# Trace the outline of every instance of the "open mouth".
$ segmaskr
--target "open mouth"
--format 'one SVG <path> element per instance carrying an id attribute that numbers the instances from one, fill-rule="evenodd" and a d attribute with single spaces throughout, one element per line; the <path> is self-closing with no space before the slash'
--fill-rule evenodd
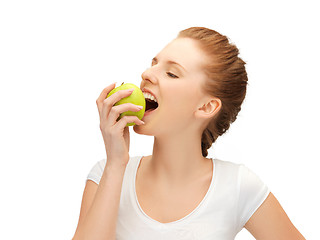
<path id="1" fill-rule="evenodd" d="M 146 99 L 148 98 L 144 99 L 146 100 L 146 107 L 145 112 L 153 111 L 154 110 L 159 106 L 158 103 L 150 99 Z"/>

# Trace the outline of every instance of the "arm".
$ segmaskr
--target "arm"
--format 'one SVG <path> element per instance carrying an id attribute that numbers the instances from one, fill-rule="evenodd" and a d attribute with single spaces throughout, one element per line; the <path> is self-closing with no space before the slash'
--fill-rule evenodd
<path id="1" fill-rule="evenodd" d="M 130 91 L 126 90 L 120 90 L 112 94 L 108 98 L 108 94 L 115 86 L 115 82 L 104 89 L 96 101 L 99 112 L 100 120 L 100 127 L 105 145 L 107 156 L 107 161 L 98 186 L 95 186 L 95 183 L 87 181 L 83 196 L 78 225 L 73 240 L 114 240 L 116 236 L 116 226 L 120 201 L 121 192 L 123 179 L 126 167 L 130 158 L 129 151 L 130 136 L 127 124 L 133 122 L 139 125 L 144 123 L 136 116 L 125 116 L 118 120 L 121 113 L 128 111 L 140 111 L 136 104 L 128 103 L 114 105 L 121 99 L 130 95 L 134 89 Z"/>
<path id="2" fill-rule="evenodd" d="M 263 203 L 251 217 L 247 222 L 244 227 L 257 239 L 262 240 L 274 240 L 278 239 L 285 240 L 306 240 L 301 234 L 295 227 L 290 220 L 282 207 L 273 194 L 271 192 Z"/>
<path id="3" fill-rule="evenodd" d="M 99 240 L 106 239 L 108 240 L 115 239 L 116 227 L 122 184 L 125 168 L 122 168 L 106 164 L 103 174 L 100 181 L 99 185 L 89 180 L 87 182 L 84 190 L 80 213 L 78 224 L 73 240 Z"/>

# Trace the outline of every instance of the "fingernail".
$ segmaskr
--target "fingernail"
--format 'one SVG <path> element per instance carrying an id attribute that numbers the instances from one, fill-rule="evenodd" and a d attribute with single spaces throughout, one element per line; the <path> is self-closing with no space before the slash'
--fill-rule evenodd
<path id="1" fill-rule="evenodd" d="M 138 109 L 142 109 L 144 107 L 142 106 L 137 106 Z"/>

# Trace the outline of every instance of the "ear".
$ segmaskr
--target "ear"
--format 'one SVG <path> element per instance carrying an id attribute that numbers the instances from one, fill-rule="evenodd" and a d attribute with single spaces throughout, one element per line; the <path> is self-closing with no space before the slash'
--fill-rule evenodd
<path id="1" fill-rule="evenodd" d="M 213 98 L 215 99 L 209 99 L 210 101 L 204 104 L 200 107 L 197 109 L 195 113 L 196 117 L 201 118 L 211 118 L 218 113 L 222 105 L 221 102 L 221 100 L 217 98 Z"/>

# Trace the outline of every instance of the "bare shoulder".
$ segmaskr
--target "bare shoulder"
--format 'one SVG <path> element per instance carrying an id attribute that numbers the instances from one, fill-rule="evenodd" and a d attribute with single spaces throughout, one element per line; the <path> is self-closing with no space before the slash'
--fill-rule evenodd
<path id="1" fill-rule="evenodd" d="M 251 217 L 244 226 L 256 239 L 265 240 L 283 239 L 284 240 L 288 239 L 293 240 L 305 240 L 301 233 L 297 230 L 290 220 L 282 207 L 271 191 L 266 199 Z"/>

